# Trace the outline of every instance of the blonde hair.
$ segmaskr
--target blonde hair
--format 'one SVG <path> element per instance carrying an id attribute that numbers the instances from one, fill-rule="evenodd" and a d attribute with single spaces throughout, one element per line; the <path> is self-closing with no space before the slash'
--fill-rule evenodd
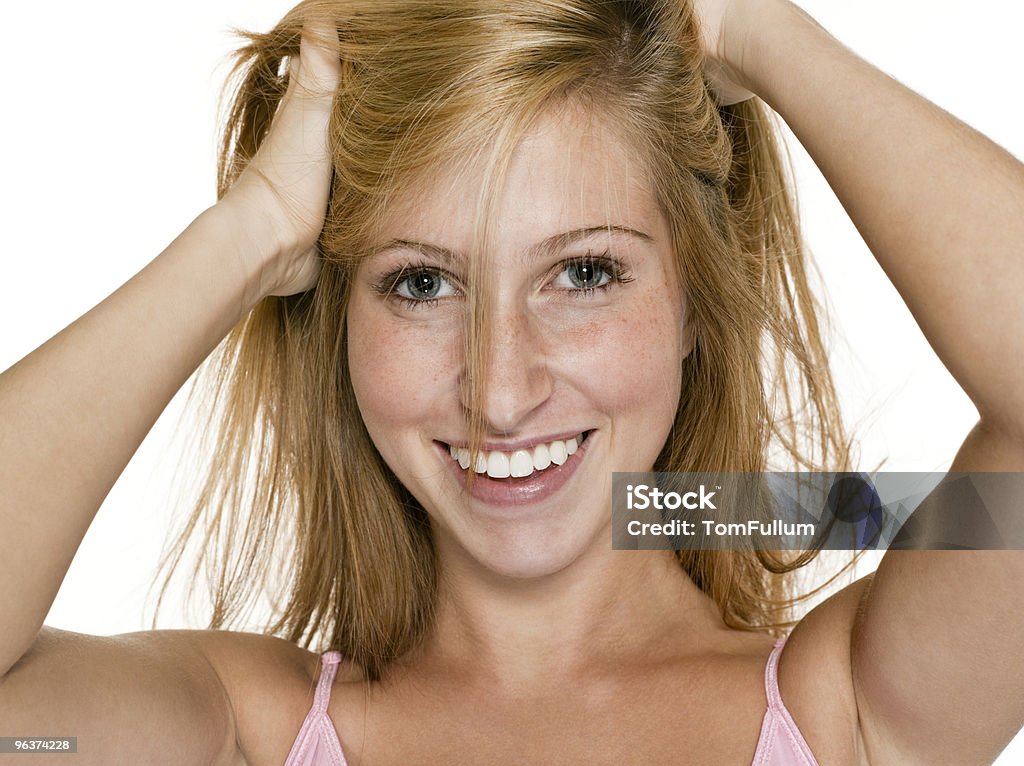
<path id="1" fill-rule="evenodd" d="M 231 76 L 236 79 L 220 152 L 218 192 L 222 197 L 259 147 L 287 85 L 286 60 L 298 54 L 301 29 L 312 20 L 329 20 L 337 29 L 343 69 L 329 129 L 335 173 L 327 218 L 319 243 L 325 263 L 316 288 L 298 296 L 265 298 L 228 336 L 203 368 L 191 393 L 209 391 L 208 426 L 218 445 L 195 508 L 164 562 L 171 562 L 160 599 L 198 526 L 204 533 L 194 574 L 209 563 L 213 602 L 210 629 L 232 625 L 272 577 L 287 591 L 286 602 L 266 631 L 300 644 L 338 649 L 377 678 L 389 662 L 414 647 L 430 627 L 438 574 L 427 514 L 381 459 L 363 424 L 347 374 L 345 315 L 353 271 L 371 243 L 382 213 L 399 194 L 460 159 L 490 151 L 495 188 L 517 140 L 543 110 L 566 100 L 612 115 L 646 168 L 671 229 L 696 341 L 682 368 L 682 393 L 674 425 L 654 468 L 663 471 L 846 470 L 850 461 L 779 143 L 769 111 L 757 99 L 719 108 L 702 76 L 702 59 L 694 11 L 681 0 L 311 0 L 296 7 L 269 34 L 248 33 Z M 679 553 L 680 568 L 719 605 L 725 623 L 738 629 L 776 632 L 789 625 L 793 570 L 815 558 L 812 550 L 787 559 L 780 553 L 692 551 Z M 467 356 L 472 401 L 482 401 L 487 330 L 484 320 L 487 295 L 471 288 Z M 478 210 L 482 241 L 486 241 L 491 197 Z M 472 446 L 481 442 L 480 407 L 473 407 Z"/>

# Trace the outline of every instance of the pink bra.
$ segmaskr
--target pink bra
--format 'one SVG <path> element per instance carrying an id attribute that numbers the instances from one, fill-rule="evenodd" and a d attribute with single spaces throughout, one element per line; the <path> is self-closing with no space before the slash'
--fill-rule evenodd
<path id="1" fill-rule="evenodd" d="M 777 640 L 767 662 L 765 670 L 765 689 L 768 709 L 764 715 L 752 766 L 818 766 L 815 758 L 782 700 L 778 687 L 777 666 L 786 637 Z M 341 656 L 338 651 L 328 651 L 321 655 L 321 673 L 315 692 L 313 704 L 303 723 L 286 760 L 285 766 L 348 766 L 336 732 L 327 710 L 332 686 Z"/>

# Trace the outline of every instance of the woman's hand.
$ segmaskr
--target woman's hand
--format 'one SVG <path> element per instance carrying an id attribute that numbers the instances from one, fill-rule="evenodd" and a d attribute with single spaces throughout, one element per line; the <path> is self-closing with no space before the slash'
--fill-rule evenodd
<path id="1" fill-rule="evenodd" d="M 766 4 L 778 0 L 691 0 L 700 22 L 701 40 L 706 58 L 705 71 L 721 105 L 733 104 L 750 98 L 755 95 L 747 84 L 743 71 L 747 48 L 751 42 L 750 29 L 754 28 L 752 21 L 759 9 Z"/>
<path id="2" fill-rule="evenodd" d="M 338 33 L 331 27 L 308 27 L 303 30 L 298 60 L 289 61 L 289 84 L 275 115 L 270 129 L 256 154 L 232 186 L 215 207 L 228 211 L 231 225 L 252 240 L 254 256 L 262 260 L 260 280 L 263 295 L 290 295 L 310 289 L 315 283 L 321 267 L 316 245 L 325 218 L 331 185 L 332 167 L 327 131 L 341 66 L 338 54 L 326 48 Z"/>
<path id="3" fill-rule="evenodd" d="M 201 213 L 157 258 L 91 310 L 0 376 L 0 527 L 6 547 L 0 561 L 0 719 L 27 722 L 22 731 L 36 730 L 34 721 L 55 720 L 67 699 L 51 705 L 35 689 L 61 668 L 60 652 L 40 655 L 39 631 L 85 534 L 108 493 L 169 401 L 231 330 L 267 295 L 287 295 L 312 287 L 320 268 L 315 248 L 327 209 L 332 169 L 326 133 L 340 70 L 339 56 L 329 52 L 337 33 L 332 26 L 310 32 L 326 41 L 319 49 L 303 34 L 298 61 L 292 61 L 289 86 L 260 150 L 219 202 Z M 217 717 L 189 749 L 196 762 L 210 763 L 222 745 L 221 695 L 215 694 L 192 713 L 171 721 L 169 731 L 183 732 L 203 715 Z M 82 679 L 111 670 L 110 683 L 128 677 L 114 665 L 128 667 L 136 642 L 113 642 L 80 665 Z M 197 684 L 147 689 L 126 682 L 122 690 L 136 705 L 156 709 L 186 695 L 195 700 L 201 688 L 217 689 L 204 679 Z M 99 714 L 88 719 L 96 736 L 88 741 L 112 754 L 121 743 L 101 738 L 115 719 Z M 82 638 L 82 648 L 98 646 L 94 640 Z M 127 708 L 122 723 L 136 724 Z M 188 661 L 206 668 L 197 656 Z"/>

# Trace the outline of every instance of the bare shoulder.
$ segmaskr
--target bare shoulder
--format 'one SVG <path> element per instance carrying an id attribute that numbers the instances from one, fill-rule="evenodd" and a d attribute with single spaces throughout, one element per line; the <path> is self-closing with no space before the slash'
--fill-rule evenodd
<path id="1" fill-rule="evenodd" d="M 289 746 L 287 726 L 300 724 L 313 654 L 279 639 L 259 635 L 205 630 L 151 630 L 108 636 L 97 636 L 43 626 L 31 647 L 0 680 L 0 720 L 13 731 L 71 732 L 89 744 L 89 763 L 215 764 L 264 763 L 263 749 L 274 755 L 283 749 L 278 765 L 283 762 Z"/>
<path id="2" fill-rule="evenodd" d="M 211 670 L 227 701 L 234 742 L 232 755 L 225 757 L 224 762 L 254 766 L 281 766 L 285 761 L 292 744 L 311 706 L 321 667 L 321 655 L 278 637 L 256 633 L 224 630 L 174 630 L 146 631 L 117 637 L 125 640 L 152 644 L 169 661 L 196 656 Z M 342 662 L 337 669 L 335 685 L 362 681 L 364 674 L 349 662 Z M 203 672 L 197 664 L 196 674 Z"/>
<path id="3" fill-rule="evenodd" d="M 277 637 L 253 633 L 225 631 L 196 631 L 206 656 L 222 681 L 232 704 L 239 748 L 247 764 L 283 764 L 306 715 L 312 706 L 314 692 L 321 668 L 321 655 Z M 338 667 L 335 685 L 362 681 L 363 673 L 350 663 L 342 662 Z"/>
<path id="4" fill-rule="evenodd" d="M 851 636 L 858 612 L 873 576 L 873 572 L 853 582 L 812 609 L 794 628 L 780 657 L 778 672 L 780 695 L 820 763 L 846 763 L 864 766 L 868 763 L 862 739 L 851 667 Z"/>

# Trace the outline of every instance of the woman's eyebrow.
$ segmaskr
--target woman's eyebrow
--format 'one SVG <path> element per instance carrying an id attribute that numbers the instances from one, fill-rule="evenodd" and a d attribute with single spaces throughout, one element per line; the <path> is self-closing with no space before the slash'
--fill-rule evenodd
<path id="1" fill-rule="evenodd" d="M 554 253 L 578 241 L 600 234 L 622 234 L 635 237 L 647 242 L 653 242 L 653 237 L 634 228 L 618 225 L 604 225 L 578 228 L 551 236 L 530 247 L 527 253 L 530 258 L 537 258 Z M 380 254 L 387 251 L 404 249 L 416 251 L 444 263 L 458 263 L 464 259 L 464 254 L 453 250 L 429 243 L 403 239 L 392 239 L 380 247 L 375 249 L 371 256 Z"/>
<path id="2" fill-rule="evenodd" d="M 383 245 L 374 249 L 370 256 L 371 258 L 392 250 L 412 250 L 431 257 L 444 263 L 452 263 L 461 260 L 461 255 L 452 250 L 431 244 L 412 240 L 398 239 L 392 239 Z"/>
<path id="3" fill-rule="evenodd" d="M 601 234 L 625 234 L 639 238 L 646 242 L 654 241 L 651 236 L 643 232 L 629 227 L 617 225 L 605 225 L 580 228 L 552 236 L 530 248 L 529 254 L 535 257 L 549 254 L 556 252 L 577 241 Z"/>

